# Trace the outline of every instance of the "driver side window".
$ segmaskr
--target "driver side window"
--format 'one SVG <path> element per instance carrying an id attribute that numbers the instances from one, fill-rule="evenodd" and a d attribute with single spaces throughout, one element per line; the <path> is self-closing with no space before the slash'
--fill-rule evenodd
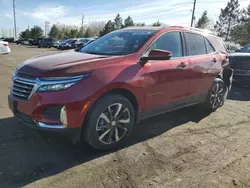
<path id="1" fill-rule="evenodd" d="M 152 44 L 147 53 L 149 53 L 151 50 L 156 49 L 164 50 L 169 51 L 172 53 L 172 58 L 177 57 L 182 57 L 183 55 L 182 44 L 181 37 L 181 33 L 179 32 L 170 32 L 162 35 L 154 42 Z"/>

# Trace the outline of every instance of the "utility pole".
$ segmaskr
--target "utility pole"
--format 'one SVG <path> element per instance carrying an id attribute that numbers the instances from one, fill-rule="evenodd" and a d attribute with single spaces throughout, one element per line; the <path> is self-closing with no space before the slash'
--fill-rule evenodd
<path id="1" fill-rule="evenodd" d="M 192 14 L 191 23 L 191 27 L 193 27 L 194 16 L 196 4 L 196 0 L 194 0 L 194 2 Z"/>
<path id="2" fill-rule="evenodd" d="M 82 19 L 81 30 L 83 30 L 83 24 L 84 20 L 84 16 L 83 14 Z"/>
<path id="3" fill-rule="evenodd" d="M 16 19 L 15 6 L 15 0 L 13 0 L 13 9 L 14 23 L 14 41 L 17 37 L 16 28 Z"/>
<path id="4" fill-rule="evenodd" d="M 45 21 L 45 36 L 46 38 L 49 26 L 49 22 L 47 21 Z"/>

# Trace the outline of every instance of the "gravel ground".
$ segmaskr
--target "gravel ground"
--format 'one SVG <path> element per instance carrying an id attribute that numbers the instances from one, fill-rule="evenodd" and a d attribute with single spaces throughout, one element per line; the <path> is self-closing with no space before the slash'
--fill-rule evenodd
<path id="1" fill-rule="evenodd" d="M 135 127 L 132 137 L 125 147 L 111 153 L 99 152 L 84 144 L 73 145 L 68 139 L 56 134 L 40 135 L 35 131 L 15 120 L 7 106 L 7 97 L 11 84 L 11 75 L 14 69 L 19 63 L 32 56 L 55 51 L 54 49 L 41 49 L 30 47 L 11 45 L 12 54 L 0 56 L 0 85 L 1 89 L 0 96 L 0 187 L 68 187 L 77 188 L 81 187 L 94 188 L 132 187 L 137 188 L 153 187 L 172 188 L 212 188 L 250 187 L 250 109 L 250 89 L 233 87 L 228 100 L 224 106 L 212 114 L 206 114 L 197 107 L 191 107 L 152 118 L 142 122 Z"/>

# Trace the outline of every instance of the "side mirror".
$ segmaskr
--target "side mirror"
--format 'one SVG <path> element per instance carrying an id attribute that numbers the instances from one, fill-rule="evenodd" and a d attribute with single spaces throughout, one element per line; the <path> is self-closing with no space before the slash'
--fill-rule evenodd
<path id="1" fill-rule="evenodd" d="M 172 54 L 170 51 L 155 49 L 153 50 L 151 50 L 148 55 L 148 56 L 141 57 L 140 61 L 144 63 L 144 64 L 150 60 L 169 60 L 171 58 Z"/>

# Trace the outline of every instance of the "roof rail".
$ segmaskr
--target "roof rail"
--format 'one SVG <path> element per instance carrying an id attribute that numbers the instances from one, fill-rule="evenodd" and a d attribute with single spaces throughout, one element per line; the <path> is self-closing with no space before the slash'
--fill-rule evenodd
<path id="1" fill-rule="evenodd" d="M 178 27 L 185 28 L 196 31 L 201 32 L 206 32 L 206 33 L 214 35 L 215 33 L 209 30 L 196 28 L 194 27 L 182 26 L 174 25 L 169 26 L 172 27 Z"/>

